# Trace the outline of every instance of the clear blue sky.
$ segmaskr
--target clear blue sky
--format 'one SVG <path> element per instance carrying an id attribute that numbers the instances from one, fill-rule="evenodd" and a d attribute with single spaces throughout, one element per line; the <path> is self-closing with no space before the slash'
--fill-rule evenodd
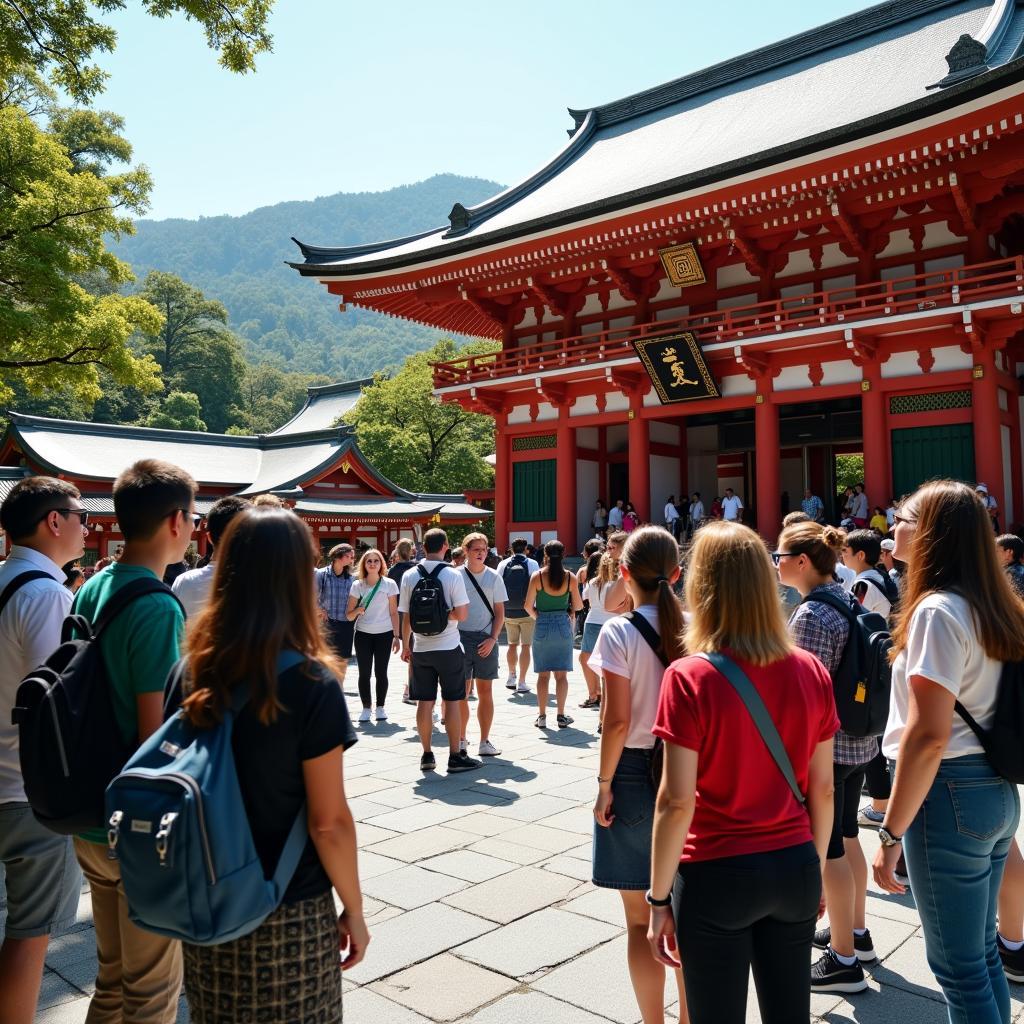
<path id="1" fill-rule="evenodd" d="M 348 0 L 279 0 L 270 22 L 275 52 L 261 57 L 256 75 L 236 76 L 220 68 L 198 27 L 180 17 L 161 21 L 144 15 L 136 2 L 112 20 L 120 35 L 116 53 L 104 60 L 112 78 L 96 105 L 124 115 L 137 162 L 146 163 L 156 179 L 150 218 L 193 217 L 240 213 L 285 200 L 354 191 L 379 191 L 446 171 L 511 184 L 526 176 L 562 146 L 571 122 L 565 107 L 588 107 L 633 93 L 866 7 L 864 0 L 721 0 L 711 5 L 682 0 L 516 0 L 505 4 L 444 0 L 429 4 L 398 0 L 366 4 Z"/>

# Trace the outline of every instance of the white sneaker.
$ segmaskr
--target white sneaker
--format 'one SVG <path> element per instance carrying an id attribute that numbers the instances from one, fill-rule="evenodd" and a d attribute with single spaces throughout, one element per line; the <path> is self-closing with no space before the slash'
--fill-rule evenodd
<path id="1" fill-rule="evenodd" d="M 359 723 L 367 723 L 371 721 L 371 713 L 370 709 L 364 707 L 361 711 L 358 719 Z"/>
<path id="2" fill-rule="evenodd" d="M 432 720 L 434 724 L 440 723 L 440 717 L 439 713 L 435 710 L 432 714 Z"/>
<path id="3" fill-rule="evenodd" d="M 515 690 L 517 685 L 517 679 L 516 675 L 510 673 L 506 682 L 506 688 L 511 690 Z"/>
<path id="4" fill-rule="evenodd" d="M 516 691 L 517 694 L 527 694 L 531 692 L 530 687 L 523 681 L 519 681 Z"/>
<path id="5" fill-rule="evenodd" d="M 377 721 L 387 721 L 388 717 L 387 713 L 384 707 L 377 706 L 375 713 L 375 717 Z"/>
<path id="6" fill-rule="evenodd" d="M 481 756 L 493 757 L 501 754 L 501 750 L 497 748 L 488 740 L 483 740 L 479 745 L 478 753 Z"/>

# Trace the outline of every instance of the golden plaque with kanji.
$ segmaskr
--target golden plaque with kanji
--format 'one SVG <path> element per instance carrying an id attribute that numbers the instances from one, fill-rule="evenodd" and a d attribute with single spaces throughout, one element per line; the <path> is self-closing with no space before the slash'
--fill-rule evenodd
<path id="1" fill-rule="evenodd" d="M 705 283 L 706 278 L 696 246 L 691 241 L 660 250 L 659 255 L 663 266 L 670 282 L 673 286 L 682 288 Z"/>
<path id="2" fill-rule="evenodd" d="M 672 404 L 706 398 L 717 398 L 721 396 L 718 386 L 707 365 L 694 335 L 688 331 L 668 336 L 648 339 L 641 338 L 633 341 L 633 346 L 647 371 L 662 404 Z"/>

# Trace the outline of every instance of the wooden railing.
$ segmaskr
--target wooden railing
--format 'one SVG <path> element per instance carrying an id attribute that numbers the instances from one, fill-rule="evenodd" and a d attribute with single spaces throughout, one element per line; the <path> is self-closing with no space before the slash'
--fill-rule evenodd
<path id="1" fill-rule="evenodd" d="M 500 378 L 536 374 L 554 369 L 583 366 L 633 355 L 632 340 L 690 330 L 705 344 L 800 330 L 842 325 L 862 320 L 923 311 L 1024 292 L 1024 257 L 1019 256 L 990 262 L 762 302 L 756 304 L 548 341 L 506 350 L 433 364 L 434 387 L 441 388 Z"/>

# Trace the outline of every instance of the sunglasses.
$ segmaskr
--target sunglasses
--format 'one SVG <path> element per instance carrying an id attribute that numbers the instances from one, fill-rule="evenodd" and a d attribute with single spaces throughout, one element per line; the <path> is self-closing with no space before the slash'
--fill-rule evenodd
<path id="1" fill-rule="evenodd" d="M 193 529 L 198 529 L 202 519 L 202 515 L 183 508 L 175 508 L 167 515 L 172 515 L 177 512 L 181 512 L 187 519 L 191 519 L 193 525 Z"/>
<path id="2" fill-rule="evenodd" d="M 87 527 L 89 520 L 89 512 L 83 509 L 61 508 L 48 510 L 38 521 L 41 522 L 46 519 L 51 512 L 56 512 L 63 515 L 74 515 L 78 517 L 82 527 Z"/>

